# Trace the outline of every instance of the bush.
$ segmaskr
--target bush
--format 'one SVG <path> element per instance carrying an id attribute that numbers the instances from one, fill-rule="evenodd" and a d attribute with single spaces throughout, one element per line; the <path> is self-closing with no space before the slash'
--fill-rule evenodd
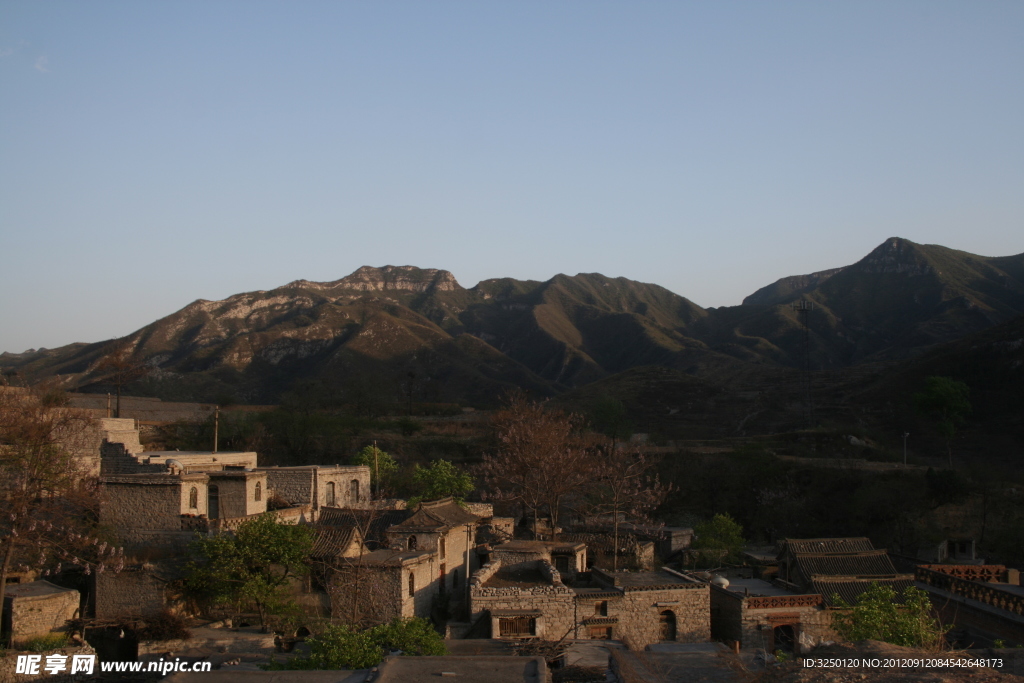
<path id="1" fill-rule="evenodd" d="M 136 632 L 139 640 L 155 641 L 182 640 L 191 638 L 192 634 L 188 628 L 186 620 L 181 616 L 166 610 L 156 616 L 146 619 L 142 627 Z"/>
<path id="2" fill-rule="evenodd" d="M 941 625 L 932 615 L 932 606 L 926 592 L 915 587 L 905 589 L 903 605 L 897 604 L 897 593 L 891 586 L 875 583 L 869 589 L 858 597 L 855 606 L 850 606 L 835 594 L 833 601 L 839 609 L 848 611 L 835 613 L 833 623 L 836 631 L 847 640 L 856 641 L 868 639 L 877 640 L 905 647 L 921 647 L 938 649 L 948 628 Z"/>
<path id="3" fill-rule="evenodd" d="M 40 636 L 29 640 L 24 644 L 23 649 L 28 651 L 37 652 L 41 652 L 60 649 L 68 646 L 69 642 L 67 635 L 62 633 L 52 633 L 44 636 Z"/>
<path id="4" fill-rule="evenodd" d="M 318 635 L 306 639 L 311 655 L 307 658 L 294 658 L 285 662 L 271 662 L 267 670 L 349 670 L 370 668 L 380 663 L 389 652 L 399 650 L 405 655 L 422 656 L 438 656 L 448 654 L 442 638 L 432 627 L 429 622 L 421 618 L 399 619 L 362 631 L 356 631 L 345 625 L 331 625 Z"/>

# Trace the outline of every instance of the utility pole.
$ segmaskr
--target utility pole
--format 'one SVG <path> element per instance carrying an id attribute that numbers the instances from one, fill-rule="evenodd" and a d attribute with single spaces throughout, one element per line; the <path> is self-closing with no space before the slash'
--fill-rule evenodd
<path id="1" fill-rule="evenodd" d="M 905 431 L 903 435 L 903 441 L 904 461 L 904 465 L 907 466 L 907 439 L 911 433 Z"/>
<path id="2" fill-rule="evenodd" d="M 111 417 L 111 395 L 108 391 L 107 395 L 106 408 L 106 417 L 109 418 Z"/>
<path id="3" fill-rule="evenodd" d="M 219 406 L 215 406 L 214 432 L 213 447 L 213 453 L 217 453 L 218 451 L 219 420 Z"/>
<path id="4" fill-rule="evenodd" d="M 376 497 L 379 501 L 380 497 L 380 482 L 379 475 L 378 452 L 376 440 L 373 441 L 374 463 L 374 477 L 376 485 Z"/>
<path id="5" fill-rule="evenodd" d="M 471 621 L 472 617 L 471 606 L 471 591 L 470 580 L 471 576 L 470 553 L 470 549 L 473 540 L 472 535 L 472 523 L 466 523 L 466 529 L 467 533 L 465 555 L 465 574 L 466 596 L 466 605 L 467 621 Z"/>

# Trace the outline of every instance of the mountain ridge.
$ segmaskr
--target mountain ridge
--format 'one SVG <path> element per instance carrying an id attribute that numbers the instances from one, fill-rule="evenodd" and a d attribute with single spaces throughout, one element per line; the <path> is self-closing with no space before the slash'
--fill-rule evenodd
<path id="1" fill-rule="evenodd" d="M 659 285 L 594 273 L 558 274 L 545 281 L 493 278 L 464 289 L 449 270 L 408 266 L 366 266 L 328 283 L 298 279 L 273 289 L 239 293 L 218 301 L 199 299 L 121 339 L 21 354 L 0 354 L 0 364 L 32 381 L 55 375 L 68 387 L 100 391 L 108 381 L 99 363 L 115 343 L 127 343 L 134 360 L 150 369 L 146 390 L 178 398 L 206 398 L 218 392 L 250 400 L 273 401 L 292 388 L 310 382 L 350 384 L 363 375 L 380 377 L 383 385 L 430 400 L 458 401 L 468 396 L 487 403 L 514 385 L 551 396 L 637 366 L 661 366 L 704 378 L 735 376 L 745 364 L 832 369 L 911 355 L 1024 314 L 1024 255 L 983 257 L 935 245 L 920 245 L 901 238 L 889 238 L 857 262 L 843 267 L 783 278 L 754 292 L 738 306 L 707 309 Z"/>

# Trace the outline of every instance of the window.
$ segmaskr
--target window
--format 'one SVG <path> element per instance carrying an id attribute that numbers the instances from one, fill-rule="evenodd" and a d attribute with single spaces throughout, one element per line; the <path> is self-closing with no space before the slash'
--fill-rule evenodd
<path id="1" fill-rule="evenodd" d="M 536 619 L 532 617 L 522 616 L 520 617 L 503 617 L 499 618 L 499 633 L 500 637 L 511 637 L 536 636 Z"/>
<path id="2" fill-rule="evenodd" d="M 189 495 L 189 509 L 198 509 L 198 489 L 195 487 L 191 487 Z"/>
<path id="3" fill-rule="evenodd" d="M 261 501 L 262 497 L 262 487 L 261 482 L 256 482 L 255 486 L 254 497 L 255 502 Z"/>
<path id="4" fill-rule="evenodd" d="M 595 616 L 608 616 L 608 601 L 599 601 L 595 603 Z"/>
<path id="5" fill-rule="evenodd" d="M 567 573 L 570 571 L 570 566 L 569 557 L 565 555 L 557 555 L 553 557 L 554 561 L 554 564 L 558 572 Z"/>
<path id="6" fill-rule="evenodd" d="M 334 482 L 328 482 L 326 490 L 326 505 L 331 506 L 335 506 L 335 486 Z"/>
<path id="7" fill-rule="evenodd" d="M 675 641 L 676 637 L 676 615 L 670 610 L 665 610 L 660 613 L 659 620 L 660 640 L 665 641 Z"/>
<path id="8" fill-rule="evenodd" d="M 589 628 L 589 635 L 590 639 L 605 640 L 612 640 L 612 627 L 608 626 L 593 626 Z"/>
<path id="9" fill-rule="evenodd" d="M 351 497 L 353 502 L 360 502 L 360 484 L 359 480 L 353 479 L 350 484 L 350 489 Z"/>
<path id="10" fill-rule="evenodd" d="M 408 539 L 408 550 L 417 550 L 417 539 L 415 535 L 411 535 Z"/>
<path id="11" fill-rule="evenodd" d="M 446 539 L 442 536 L 439 541 L 439 559 L 445 559 L 446 555 Z"/>
<path id="12" fill-rule="evenodd" d="M 410 571 L 408 578 L 408 593 L 409 597 L 415 597 L 415 578 L 414 574 Z"/>

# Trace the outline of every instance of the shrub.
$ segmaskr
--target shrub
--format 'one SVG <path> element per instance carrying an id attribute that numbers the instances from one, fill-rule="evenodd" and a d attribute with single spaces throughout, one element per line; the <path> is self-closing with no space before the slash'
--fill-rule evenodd
<path id="1" fill-rule="evenodd" d="M 833 621 L 836 631 L 847 640 L 855 641 L 867 639 L 877 640 L 905 647 L 921 647 L 938 649 L 948 628 L 941 625 L 932 615 L 932 606 L 926 592 L 915 587 L 905 589 L 903 605 L 897 603 L 897 592 L 891 586 L 875 583 L 856 599 L 856 606 L 851 606 L 836 595 L 832 598 L 837 607 L 847 612 L 836 612 Z"/>
<path id="2" fill-rule="evenodd" d="M 192 634 L 184 618 L 167 610 L 158 615 L 145 620 L 142 628 L 137 631 L 138 638 L 142 640 L 155 641 L 182 640 L 191 638 Z"/>
<path id="3" fill-rule="evenodd" d="M 45 635 L 30 639 L 24 644 L 23 649 L 28 651 L 37 652 L 42 652 L 67 647 L 69 643 L 67 635 L 62 633 L 52 633 Z"/>
<path id="4" fill-rule="evenodd" d="M 345 625 L 330 625 L 317 635 L 306 639 L 311 655 L 307 658 L 294 658 L 285 662 L 273 662 L 265 668 L 269 670 L 344 670 L 364 669 L 378 665 L 390 651 L 400 650 L 404 655 L 423 656 L 437 656 L 448 654 L 442 638 L 432 627 L 429 622 L 421 618 L 400 618 L 363 631 L 356 631 Z"/>

